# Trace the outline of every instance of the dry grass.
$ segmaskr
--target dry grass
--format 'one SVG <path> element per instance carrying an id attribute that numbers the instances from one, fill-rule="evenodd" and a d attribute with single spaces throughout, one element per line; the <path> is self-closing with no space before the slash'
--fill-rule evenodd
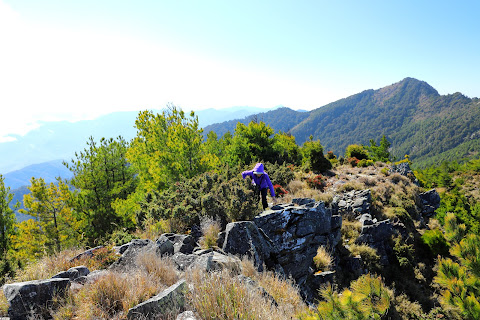
<path id="1" fill-rule="evenodd" d="M 217 247 L 217 245 L 218 235 L 221 230 L 220 223 L 214 220 L 209 219 L 207 220 L 202 221 L 201 226 L 202 234 L 203 234 L 199 241 L 199 244 L 201 248 L 206 249 Z"/>
<path id="2" fill-rule="evenodd" d="M 174 263 L 168 258 L 160 258 L 153 252 L 143 252 L 137 258 L 138 269 L 131 273 L 123 273 L 111 272 L 94 283 L 86 285 L 82 288 L 74 295 L 72 294 L 60 308 L 55 313 L 55 319 L 125 319 L 129 309 L 146 300 L 177 282 L 179 278 Z"/>
<path id="3" fill-rule="evenodd" d="M 108 266 L 118 258 L 111 248 L 107 247 L 96 250 L 92 256 L 85 256 L 74 261 L 69 261 L 75 256 L 85 251 L 85 249 L 68 249 L 56 254 L 49 256 L 45 256 L 37 261 L 27 264 L 24 269 L 18 272 L 14 279 L 10 280 L 6 282 L 19 282 L 50 278 L 61 271 L 65 271 L 73 267 L 82 265 L 87 267 L 91 271 L 104 268 Z"/>
<path id="4" fill-rule="evenodd" d="M 317 254 L 316 255 L 313 259 L 313 261 L 315 265 L 319 271 L 328 271 L 331 266 L 332 266 L 333 262 L 332 256 L 331 255 L 324 246 L 320 246 L 317 250 Z"/>
<path id="5" fill-rule="evenodd" d="M 125 319 L 128 309 L 148 299 L 167 287 L 161 283 L 152 275 L 143 272 L 139 272 L 129 275 L 120 273 L 110 272 L 93 284 L 87 284 L 78 292 L 74 298 L 73 310 L 75 315 L 78 319 Z M 73 306 L 69 305 L 64 307 L 72 308 Z M 60 309 L 59 313 L 64 311 Z"/>
<path id="6" fill-rule="evenodd" d="M 174 284 L 179 280 L 179 276 L 176 270 L 176 266 L 174 262 L 168 257 L 164 257 L 160 258 L 154 251 L 143 251 L 137 256 L 137 260 L 136 262 L 137 266 L 147 274 L 152 276 L 160 283 L 165 285 L 170 286 Z"/>
<path id="7" fill-rule="evenodd" d="M 342 240 L 345 242 L 350 242 L 348 241 L 353 240 L 357 239 L 361 232 L 362 224 L 360 221 L 353 219 L 344 219 L 342 222 L 341 232 L 342 236 Z"/>
<path id="8" fill-rule="evenodd" d="M 341 185 L 337 188 L 337 192 L 346 192 L 354 190 L 361 190 L 365 189 L 364 185 L 362 183 L 355 181 L 349 181 Z"/>
<path id="9" fill-rule="evenodd" d="M 291 319 L 296 318 L 296 311 L 298 308 L 293 304 L 298 304 L 295 300 L 296 295 L 300 299 L 297 291 L 292 298 L 293 287 L 285 281 L 275 276 L 264 274 L 257 281 L 274 298 L 278 305 L 277 308 L 268 298 L 263 296 L 260 290 L 256 290 L 249 288 L 247 284 L 240 281 L 239 278 L 234 277 L 227 271 L 208 273 L 195 269 L 186 275 L 188 283 L 193 284 L 194 290 L 189 292 L 189 300 L 198 315 L 202 319 Z M 287 287 L 292 288 L 288 292 Z M 305 305 L 302 310 L 306 310 Z"/>
<path id="10" fill-rule="evenodd" d="M 270 271 L 264 272 L 257 272 L 256 268 L 251 260 L 244 258 L 242 261 L 242 274 L 258 282 L 275 300 L 278 304 L 279 308 L 283 309 L 286 314 L 299 314 L 304 312 L 307 307 L 300 296 L 298 287 L 293 282 L 291 279 L 287 279 Z"/>
<path id="11" fill-rule="evenodd" d="M 308 187 L 307 183 L 303 181 L 299 180 L 294 180 L 290 181 L 287 187 L 287 189 L 290 193 L 294 193 L 294 194 L 300 191 L 300 190 L 307 189 Z"/>

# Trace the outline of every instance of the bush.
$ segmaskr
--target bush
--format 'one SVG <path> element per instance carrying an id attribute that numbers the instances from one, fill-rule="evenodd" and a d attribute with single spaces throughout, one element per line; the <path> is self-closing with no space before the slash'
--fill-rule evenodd
<path id="1" fill-rule="evenodd" d="M 162 193 L 154 192 L 148 193 L 140 205 L 140 211 L 136 214 L 143 227 L 145 221 L 149 219 L 157 220 L 164 219 L 174 219 L 170 225 L 175 232 L 184 232 L 194 225 L 200 225 L 201 219 L 207 217 L 218 220 L 222 225 L 232 221 L 251 220 L 259 211 L 259 200 L 249 179 L 243 179 L 239 173 L 230 178 L 228 174 L 204 173 L 192 179 L 184 179 L 176 183 Z"/>
<path id="2" fill-rule="evenodd" d="M 321 175 L 316 175 L 312 177 L 312 176 L 307 177 L 305 180 L 308 186 L 313 189 L 317 189 L 323 191 L 326 185 L 326 178 L 325 178 Z"/>
<path id="3" fill-rule="evenodd" d="M 341 293 L 335 292 L 332 286 L 323 287 L 319 292 L 323 299 L 318 304 L 316 309 L 300 316 L 300 319 L 305 320 L 330 319 L 381 319 L 389 310 L 393 294 L 383 283 L 380 277 L 375 277 L 368 274 L 362 276 L 351 284 L 351 288 L 343 290 Z"/>
<path id="4" fill-rule="evenodd" d="M 286 194 L 288 194 L 288 191 L 284 189 L 281 185 L 277 184 L 273 185 L 275 191 L 275 195 L 278 197 L 280 197 Z"/>
<path id="5" fill-rule="evenodd" d="M 349 245 L 349 250 L 353 256 L 355 256 L 360 255 L 364 263 L 368 270 L 373 271 L 379 270 L 380 268 L 379 264 L 380 257 L 375 249 L 367 245 L 363 244 L 358 245 L 356 244 L 353 244 Z"/>
<path id="6" fill-rule="evenodd" d="M 359 160 L 361 160 L 365 159 L 365 160 L 369 159 L 368 151 L 367 150 L 364 146 L 354 144 L 352 145 L 347 146 L 345 153 L 345 158 L 355 158 Z"/>
<path id="7" fill-rule="evenodd" d="M 443 256 L 447 255 L 449 250 L 449 246 L 442 232 L 438 229 L 432 229 L 434 230 L 429 230 L 425 231 L 421 238 L 424 243 L 428 246 L 433 255 L 439 255 L 439 254 Z"/>

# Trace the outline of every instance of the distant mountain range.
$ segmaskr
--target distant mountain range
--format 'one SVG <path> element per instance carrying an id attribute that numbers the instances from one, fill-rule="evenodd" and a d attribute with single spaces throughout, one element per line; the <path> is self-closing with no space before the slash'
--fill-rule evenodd
<path id="1" fill-rule="evenodd" d="M 92 135 L 97 141 L 102 137 L 108 138 L 122 136 L 128 141 L 136 135 L 135 122 L 138 112 L 134 111 L 131 112 L 119 112 L 106 115 L 93 120 L 87 120 L 75 122 L 62 121 L 41 123 L 40 127 L 29 132 L 24 136 L 14 136 L 16 141 L 0 143 L 0 174 L 4 175 L 9 172 L 21 169 L 30 165 L 57 160 L 70 160 L 76 151 L 80 151 L 85 148 L 87 139 Z M 251 107 L 233 107 L 219 110 L 213 108 L 196 111 L 200 127 L 204 127 L 210 124 L 241 118 L 270 109 Z M 163 110 L 152 110 L 157 113 Z"/>
<path id="2" fill-rule="evenodd" d="M 420 167 L 439 163 L 444 160 L 457 160 L 470 157 L 478 157 L 480 149 L 480 100 L 476 98 L 468 98 L 460 93 L 441 95 L 427 83 L 413 78 L 407 78 L 399 82 L 377 90 L 367 90 L 308 112 L 300 112 L 284 108 L 250 116 L 246 119 L 234 120 L 205 127 L 204 134 L 214 130 L 219 137 L 229 130 L 233 133 L 237 122 L 247 123 L 253 119 L 265 122 L 277 132 L 281 130 L 290 132 L 295 137 L 297 144 L 301 144 L 311 136 L 320 140 L 326 151 L 331 150 L 338 155 L 343 155 L 348 144 L 369 144 L 370 138 L 378 141 L 384 134 L 391 143 L 391 154 L 401 160 L 407 153 L 415 165 Z"/>

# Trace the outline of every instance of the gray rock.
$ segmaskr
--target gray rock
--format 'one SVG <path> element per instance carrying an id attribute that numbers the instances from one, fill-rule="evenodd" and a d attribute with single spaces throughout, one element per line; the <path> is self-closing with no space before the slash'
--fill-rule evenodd
<path id="1" fill-rule="evenodd" d="M 180 252 L 186 254 L 191 254 L 196 246 L 196 244 L 195 240 L 191 235 L 167 233 L 168 234 L 164 234 L 160 237 L 165 237 L 173 243 L 174 251 L 173 253 L 177 253 Z"/>
<path id="2" fill-rule="evenodd" d="M 172 255 L 174 252 L 174 245 L 172 241 L 168 239 L 168 237 L 164 234 L 163 234 L 156 240 L 155 245 L 156 249 L 156 253 L 161 256 L 164 255 Z"/>
<path id="3" fill-rule="evenodd" d="M 245 221 L 241 222 L 235 222 L 227 224 L 225 232 L 225 238 L 222 249 L 225 253 L 248 257 L 248 258 L 252 259 L 258 271 L 263 271 L 263 267 L 264 263 L 269 269 L 274 269 L 277 263 L 276 254 L 276 250 L 271 240 L 260 230 L 258 228 L 256 224 L 250 221 Z"/>
<path id="4" fill-rule="evenodd" d="M 317 288 L 312 287 L 313 281 L 313 274 L 309 271 L 313 265 L 313 258 L 316 254 L 319 246 L 327 246 L 334 251 L 341 238 L 341 234 L 340 230 L 342 223 L 342 217 L 339 215 L 332 216 L 332 212 L 337 212 L 331 208 L 326 208 L 324 202 L 312 202 L 310 198 L 303 200 L 295 200 L 294 203 L 304 203 L 304 205 L 290 206 L 285 206 L 282 210 L 265 212 L 254 218 L 254 222 L 260 230 L 262 230 L 275 246 L 276 252 L 276 260 L 283 270 L 285 275 L 293 278 L 299 287 L 302 295 L 308 301 L 313 302 L 317 297 Z"/>
<path id="5" fill-rule="evenodd" d="M 77 267 L 73 267 L 66 271 L 61 272 L 53 276 L 52 279 L 57 278 L 64 278 L 72 280 L 72 281 L 80 277 L 87 276 L 90 272 L 88 268 L 84 266 L 79 266 Z"/>
<path id="6" fill-rule="evenodd" d="M 87 257 L 92 257 L 96 251 L 105 247 L 103 246 L 97 246 L 97 247 L 87 250 L 70 259 L 70 262 L 73 262 L 82 258 Z"/>
<path id="7" fill-rule="evenodd" d="M 198 257 L 198 255 L 192 254 L 186 254 L 179 252 L 177 253 L 176 253 L 171 257 L 173 261 L 176 265 L 178 270 L 183 271 L 187 270 L 190 266 L 192 266 Z"/>
<path id="8" fill-rule="evenodd" d="M 220 253 L 216 251 L 212 251 L 201 255 L 196 259 L 192 265 L 192 267 L 197 267 L 208 272 L 224 270 L 225 269 L 232 271 L 234 273 L 240 273 L 242 268 L 240 259 L 234 256 L 228 256 L 224 254 Z"/>
<path id="9" fill-rule="evenodd" d="M 48 316 L 48 309 L 51 305 L 53 296 L 56 294 L 63 295 L 67 290 L 70 284 L 70 280 L 67 278 L 54 278 L 56 279 L 38 280 L 9 284 L 4 285 L 3 290 L 6 298 L 10 305 L 8 310 L 8 314 L 11 320 L 20 320 L 27 319 L 29 316 L 36 315 Z"/>
<path id="10" fill-rule="evenodd" d="M 197 320 L 200 318 L 196 318 L 194 312 L 192 311 L 186 311 L 182 313 L 178 315 L 177 314 L 176 320 Z"/>
<path id="11" fill-rule="evenodd" d="M 429 217 L 435 214 L 435 210 L 439 208 L 440 204 L 440 197 L 438 193 L 435 189 L 432 189 L 428 191 L 420 194 L 419 195 L 421 205 L 422 213 L 424 216 Z"/>
<path id="12" fill-rule="evenodd" d="M 125 270 L 136 267 L 136 259 L 139 253 L 145 250 L 151 250 L 154 248 L 154 244 L 151 240 L 147 239 L 142 240 L 138 239 L 133 239 L 127 249 L 124 252 L 122 256 L 109 267 L 110 269 L 119 270 Z"/>
<path id="13" fill-rule="evenodd" d="M 140 304 L 128 310 L 127 319 L 131 320 L 134 319 L 150 319 L 158 317 L 165 317 L 173 315 L 184 310 L 185 306 L 185 293 L 187 289 L 185 280 L 181 280 L 159 294 Z"/>

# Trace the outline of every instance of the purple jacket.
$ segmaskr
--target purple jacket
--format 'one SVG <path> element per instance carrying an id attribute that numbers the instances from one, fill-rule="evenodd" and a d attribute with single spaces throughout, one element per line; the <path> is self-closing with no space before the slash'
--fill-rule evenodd
<path id="1" fill-rule="evenodd" d="M 262 163 L 257 163 L 254 168 L 253 170 L 250 170 L 242 172 L 242 178 L 245 179 L 247 175 L 248 176 L 252 177 L 252 184 L 257 185 L 262 189 L 267 187 L 270 189 L 270 193 L 272 197 L 275 197 L 275 194 L 273 186 L 269 177 L 267 173 L 265 172 L 264 171 L 264 167 Z M 255 173 L 261 173 L 263 174 L 259 177 L 256 176 Z"/>

